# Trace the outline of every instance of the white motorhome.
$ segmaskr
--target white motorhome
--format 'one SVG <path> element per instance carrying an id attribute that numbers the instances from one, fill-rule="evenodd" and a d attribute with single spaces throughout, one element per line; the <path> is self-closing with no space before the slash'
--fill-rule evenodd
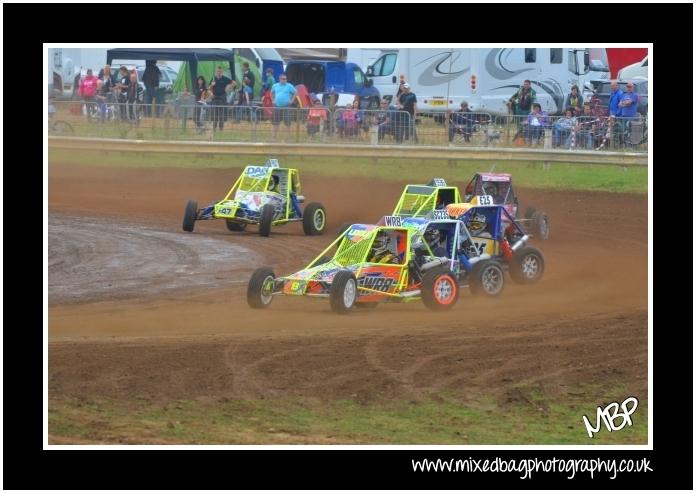
<path id="1" fill-rule="evenodd" d="M 418 111 L 440 111 L 459 109 L 461 101 L 467 101 L 473 110 L 500 115 L 508 114 L 506 103 L 522 84 L 525 79 L 529 79 L 543 110 L 551 114 L 561 113 L 567 95 L 574 84 L 582 88 L 585 81 L 609 78 L 609 68 L 605 48 L 410 48 L 406 49 L 382 49 L 379 57 L 370 65 L 364 69 L 384 97 L 392 98 L 398 90 L 399 75 L 403 74 L 418 99 Z"/>
<path id="2" fill-rule="evenodd" d="M 644 59 L 639 62 L 629 65 L 618 71 L 618 79 L 621 81 L 629 81 L 637 77 L 648 79 L 648 56 L 646 55 Z"/>

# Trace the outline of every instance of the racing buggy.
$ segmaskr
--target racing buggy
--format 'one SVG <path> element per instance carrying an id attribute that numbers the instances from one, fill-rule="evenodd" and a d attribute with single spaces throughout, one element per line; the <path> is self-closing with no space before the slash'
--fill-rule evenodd
<path id="1" fill-rule="evenodd" d="M 431 310 L 450 310 L 456 303 L 462 287 L 469 287 L 472 292 L 497 297 L 503 290 L 505 279 L 504 273 L 505 267 L 489 253 L 481 253 L 473 247 L 477 240 L 468 233 L 464 222 L 449 218 L 445 210 L 426 218 L 402 218 L 398 216 L 385 216 L 378 225 L 353 224 L 301 271 L 278 278 L 269 266 L 256 269 L 249 282 L 247 292 L 247 302 L 253 308 L 267 308 L 275 295 L 297 295 L 328 298 L 333 312 L 346 313 L 354 308 L 371 308 L 382 302 L 401 303 L 421 300 Z M 431 241 L 430 234 L 434 228 L 438 230 L 438 246 Z"/>
<path id="2" fill-rule="evenodd" d="M 519 203 L 512 186 L 510 173 L 476 173 L 466 187 L 464 194 L 464 202 L 474 205 L 486 206 L 493 205 L 502 205 L 512 218 L 516 219 L 524 228 L 536 238 L 543 240 L 548 240 L 550 230 L 548 217 L 546 213 L 529 206 L 526 211 L 523 218 L 519 218 Z"/>
<path id="3" fill-rule="evenodd" d="M 276 159 L 270 159 L 262 166 L 248 165 L 225 197 L 221 200 L 199 210 L 196 200 L 189 200 L 185 209 L 183 223 L 183 230 L 192 233 L 196 220 L 224 219 L 230 232 L 244 231 L 249 224 L 258 224 L 260 236 L 269 236 L 272 227 L 290 222 L 302 222 L 304 233 L 308 235 L 318 235 L 323 233 L 326 225 L 326 211 L 320 203 L 308 203 L 302 211 L 300 204 L 304 202 L 304 197 L 299 195 L 300 185 L 298 169 L 281 168 Z"/>
<path id="4" fill-rule="evenodd" d="M 436 210 L 444 210 L 446 206 L 452 203 L 458 203 L 463 202 L 457 187 L 447 185 L 445 180 L 441 178 L 434 178 L 425 185 L 406 185 L 398 202 L 391 216 L 410 217 L 423 217 Z"/>
<path id="5" fill-rule="evenodd" d="M 282 277 L 276 277 L 272 269 L 268 267 L 259 268 L 253 274 L 248 284 L 247 301 L 252 308 L 267 308 L 275 295 L 297 295 L 328 298 L 332 310 L 337 313 L 346 313 L 355 308 L 371 308 L 382 302 L 409 302 L 421 300 L 429 309 L 444 310 L 452 308 L 456 303 L 459 296 L 459 286 L 455 276 L 450 270 L 448 260 L 435 258 L 419 266 L 415 264 L 415 253 L 413 247 L 420 235 L 415 229 L 398 226 L 382 226 L 363 224 L 353 224 L 301 271 Z"/>
<path id="6" fill-rule="evenodd" d="M 461 203 L 462 199 L 458 188 L 454 186 L 448 186 L 443 178 L 433 178 L 425 185 L 413 184 L 406 185 L 394 210 L 391 216 L 398 216 L 403 218 L 414 217 L 424 217 L 436 210 L 445 210 L 446 206 L 452 203 Z M 343 233 L 352 223 L 347 223 L 343 224 L 339 230 L 339 235 Z"/>

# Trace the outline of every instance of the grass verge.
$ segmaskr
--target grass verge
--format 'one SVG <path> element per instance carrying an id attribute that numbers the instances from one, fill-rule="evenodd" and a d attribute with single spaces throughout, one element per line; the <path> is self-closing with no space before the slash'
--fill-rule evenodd
<path id="1" fill-rule="evenodd" d="M 643 167 L 631 167 L 554 163 L 547 168 L 536 162 L 511 162 L 463 161 L 453 160 L 449 162 L 443 160 L 358 158 L 323 158 L 288 156 L 273 156 L 278 158 L 283 166 L 298 168 L 305 175 L 310 174 L 404 180 L 424 183 L 434 177 L 441 177 L 461 186 L 477 171 L 512 172 L 515 185 L 528 188 L 581 190 L 640 193 L 647 193 L 648 169 Z M 237 168 L 252 164 L 262 164 L 264 159 L 251 156 L 230 156 L 175 154 L 159 154 L 55 150 L 49 150 L 49 163 L 148 168 L 153 167 L 212 168 Z"/>
<path id="2" fill-rule="evenodd" d="M 49 404 L 49 434 L 51 443 L 228 444 L 559 444 L 647 444 L 647 402 L 641 402 L 632 417 L 632 425 L 612 433 L 604 427 L 593 438 L 589 438 L 582 419 L 585 414 L 595 424 L 597 405 L 605 406 L 612 401 L 622 401 L 629 393 L 618 387 L 606 392 L 584 386 L 562 396 L 549 397 L 534 389 L 514 388 L 503 397 L 481 396 L 464 400 L 452 394 L 431 394 L 417 401 L 399 401 L 366 404 L 353 400 L 324 401 L 310 398 L 279 398 L 255 400 L 219 398 L 213 401 L 179 400 L 157 404 L 143 399 L 127 402 L 102 398 L 88 399 L 52 399 Z"/>

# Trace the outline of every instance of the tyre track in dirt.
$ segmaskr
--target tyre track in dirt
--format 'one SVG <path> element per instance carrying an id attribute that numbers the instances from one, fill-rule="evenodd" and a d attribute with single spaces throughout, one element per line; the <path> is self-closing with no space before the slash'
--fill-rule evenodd
<path id="1" fill-rule="evenodd" d="M 329 226 L 326 236 L 304 237 L 299 223 L 275 228 L 270 238 L 260 238 L 253 227 L 242 233 L 229 233 L 222 221 L 199 222 L 191 236 L 181 232 L 181 218 L 187 198 L 210 198 L 210 190 L 220 190 L 221 175 L 236 177 L 230 170 L 153 170 L 57 166 L 49 170 L 49 206 L 52 216 L 61 214 L 156 231 L 155 239 L 176 236 L 180 250 L 148 239 L 157 248 L 173 248 L 172 258 L 186 256 L 206 242 L 248 250 L 239 263 L 203 289 L 163 291 L 166 279 L 151 292 L 147 284 L 128 292 L 128 298 L 112 299 L 108 293 L 74 302 L 53 303 L 49 310 L 49 392 L 52 398 L 104 395 L 127 400 L 140 395 L 151 399 L 303 396 L 321 399 L 355 398 L 361 401 L 406 397 L 414 399 L 443 389 L 464 394 L 475 389 L 504 396 L 520 385 L 544 385 L 557 392 L 578 382 L 597 382 L 620 377 L 642 393 L 647 386 L 647 196 L 529 190 L 518 191 L 525 201 L 547 211 L 551 220 L 551 242 L 538 244 L 547 259 L 546 277 L 536 286 L 509 286 L 499 299 L 480 299 L 463 292 L 459 305 L 447 313 L 431 313 L 418 304 L 386 306 L 341 317 L 331 313 L 325 300 L 277 299 L 269 310 L 254 311 L 245 306 L 245 284 L 230 284 L 230 279 L 246 278 L 259 265 L 271 265 L 277 276 L 300 269 L 328 244 L 343 221 L 371 222 L 391 210 L 405 183 L 344 178 L 338 188 L 334 178 L 303 176 L 304 194 L 326 206 Z M 61 253 L 49 255 L 49 266 L 56 271 L 79 269 L 79 262 L 98 263 L 100 253 L 85 247 L 82 241 L 65 242 Z M 612 220 L 605 212 L 620 211 Z"/>

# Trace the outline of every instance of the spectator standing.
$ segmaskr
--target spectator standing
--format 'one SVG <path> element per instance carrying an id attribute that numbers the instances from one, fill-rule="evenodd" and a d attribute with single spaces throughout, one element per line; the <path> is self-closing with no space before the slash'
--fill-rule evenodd
<path id="1" fill-rule="evenodd" d="M 272 122 L 272 138 L 276 141 L 279 123 L 280 125 L 281 119 L 285 124 L 288 128 L 293 120 L 293 113 L 290 107 L 297 93 L 295 87 L 287 81 L 287 75 L 284 73 L 279 76 L 279 82 L 273 85 L 271 91 L 271 96 L 274 108 Z"/>
<path id="2" fill-rule="evenodd" d="M 400 74 L 399 79 L 399 85 L 395 98 L 396 101 L 398 101 L 400 96 L 404 93 L 404 91 L 403 87 L 406 82 L 404 74 Z"/>
<path id="3" fill-rule="evenodd" d="M 245 76 L 243 80 L 243 86 L 240 92 L 240 103 L 242 107 L 240 111 L 248 116 L 248 121 L 254 121 L 254 114 L 252 110 L 253 90 L 252 82 L 249 77 Z"/>
<path id="4" fill-rule="evenodd" d="M 626 91 L 621 96 L 618 105 L 619 107 L 618 116 L 622 118 L 632 118 L 637 115 L 637 111 L 639 96 L 634 91 L 634 83 L 629 81 L 626 85 Z"/>
<path id="5" fill-rule="evenodd" d="M 162 75 L 156 64 L 156 60 L 146 60 L 146 67 L 143 74 L 143 83 L 145 87 L 144 99 L 145 107 L 144 115 L 150 117 L 151 111 L 151 105 L 153 101 L 157 104 L 156 111 L 156 116 L 159 117 L 161 113 L 161 106 L 164 102 L 160 95 L 159 85 Z"/>
<path id="6" fill-rule="evenodd" d="M 213 96 L 212 104 L 213 104 L 212 112 L 213 126 L 214 131 L 217 127 L 221 132 L 224 126 L 226 105 L 226 93 L 232 89 L 232 80 L 224 75 L 222 67 L 218 65 L 214 78 L 212 79 L 209 87 Z"/>
<path id="7" fill-rule="evenodd" d="M 88 69 L 87 72 L 86 77 L 80 81 L 79 88 L 79 93 L 85 103 L 87 112 L 87 119 L 91 121 L 91 114 L 95 106 L 95 98 L 97 94 L 99 81 L 97 77 L 93 75 L 92 69 Z"/>
<path id="8" fill-rule="evenodd" d="M 242 65 L 243 72 L 242 75 L 242 80 L 244 80 L 244 78 L 248 78 L 251 82 L 250 86 L 252 89 L 251 99 L 255 98 L 254 97 L 255 76 L 254 74 L 250 69 L 249 63 L 247 62 L 243 62 Z"/>
<path id="9" fill-rule="evenodd" d="M 410 84 L 404 82 L 403 87 L 403 92 L 399 97 L 398 108 L 408 113 L 409 115 L 406 128 L 406 138 L 408 139 L 413 138 L 414 142 L 418 142 L 415 126 L 415 116 L 417 109 L 417 97 L 411 90 Z"/>
<path id="10" fill-rule="evenodd" d="M 137 124 L 138 120 L 137 105 L 140 98 L 140 93 L 141 89 L 138 83 L 137 74 L 134 69 L 130 74 L 129 78 L 130 80 L 129 85 L 127 91 L 127 95 L 128 117 L 131 122 Z"/>
<path id="11" fill-rule="evenodd" d="M 523 84 L 518 90 L 510 99 L 509 103 L 515 116 L 525 116 L 530 113 L 532 105 L 536 100 L 536 92 L 531 86 L 531 81 L 527 79 L 523 83 Z"/>
<path id="12" fill-rule="evenodd" d="M 119 69 L 119 74 L 116 86 L 118 93 L 118 101 L 119 103 L 121 120 L 126 122 L 127 118 L 127 101 L 128 89 L 130 85 L 130 78 L 128 68 L 122 65 Z"/>
<path id="13" fill-rule="evenodd" d="M 273 86 L 273 85 L 277 82 L 275 81 L 273 68 L 268 68 L 266 69 L 266 73 L 265 82 L 262 86 L 263 92 L 270 91 Z"/>
<path id="14" fill-rule="evenodd" d="M 630 81 L 625 85 L 626 91 L 621 96 L 618 105 L 619 106 L 618 117 L 620 135 L 626 134 L 629 122 L 637 116 L 637 111 L 639 96 L 634 91 L 634 83 Z"/>
<path id="15" fill-rule="evenodd" d="M 207 88 L 205 78 L 202 76 L 198 76 L 196 80 L 196 85 L 194 91 L 194 93 L 196 104 L 194 116 L 196 126 L 199 131 L 199 133 L 204 126 L 203 119 L 203 111 L 204 105 L 206 105 L 211 96 L 211 95 Z"/>
<path id="16" fill-rule="evenodd" d="M 623 91 L 619 87 L 617 80 L 612 80 L 610 84 L 611 91 L 609 99 L 609 115 L 614 117 L 618 116 L 620 108 L 619 103 L 623 95 Z"/>

